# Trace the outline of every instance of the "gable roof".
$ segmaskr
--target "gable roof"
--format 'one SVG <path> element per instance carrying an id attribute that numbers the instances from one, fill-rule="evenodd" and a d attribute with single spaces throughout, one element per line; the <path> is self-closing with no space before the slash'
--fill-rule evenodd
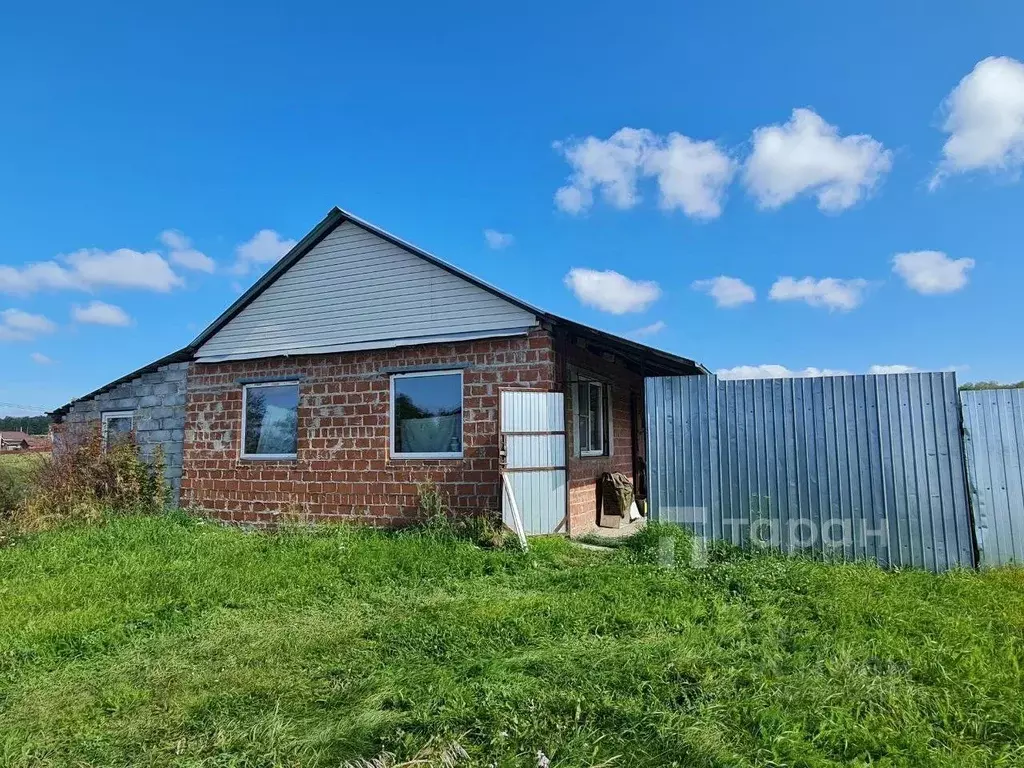
<path id="1" fill-rule="evenodd" d="M 602 342 L 620 347 L 652 359 L 666 368 L 669 372 L 708 373 L 707 369 L 695 361 L 554 315 L 528 303 L 496 287 L 379 227 L 345 210 L 335 207 L 301 240 L 264 275 L 193 340 L 185 349 L 195 352 L 256 299 L 271 285 L 339 225 L 348 221 L 456 276 L 536 316 L 539 320 L 563 326 L 577 333 L 581 332 Z"/>
<path id="2" fill-rule="evenodd" d="M 29 436 L 27 433 L 20 431 L 4 431 L 0 433 L 0 440 L 7 442 L 16 442 L 20 443 L 22 442 L 29 443 Z"/>
<path id="3" fill-rule="evenodd" d="M 197 350 L 239 314 L 336 228 L 344 222 L 349 221 L 390 243 L 419 257 L 453 275 L 540 318 L 545 317 L 545 312 L 448 263 L 408 242 L 338 207 L 334 207 L 316 227 L 309 233 L 190 343 L 189 348 Z"/>
<path id="4" fill-rule="evenodd" d="M 539 321 L 557 326 L 606 347 L 647 362 L 653 375 L 705 374 L 709 371 L 698 362 L 603 331 L 542 310 L 494 286 L 377 226 L 341 208 L 333 207 L 317 225 L 218 317 L 185 347 L 113 381 L 51 412 L 51 416 L 59 420 L 77 400 L 89 399 L 139 375 L 155 370 L 166 364 L 194 359 L 198 350 L 262 294 L 293 266 L 342 223 L 350 222 L 457 277 L 537 317 Z"/>

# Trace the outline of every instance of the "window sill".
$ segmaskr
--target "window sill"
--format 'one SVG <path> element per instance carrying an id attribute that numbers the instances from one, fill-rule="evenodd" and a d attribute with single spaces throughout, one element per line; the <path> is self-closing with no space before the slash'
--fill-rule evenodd
<path id="1" fill-rule="evenodd" d="M 464 454 L 392 454 L 389 458 L 393 461 L 410 461 L 433 460 L 449 460 L 456 461 L 464 459 Z"/>
<path id="2" fill-rule="evenodd" d="M 267 462 L 294 463 L 298 461 L 297 455 L 244 455 L 239 457 L 237 461 L 246 463 L 253 462 Z"/>
<path id="3" fill-rule="evenodd" d="M 577 458 L 586 459 L 595 459 L 608 458 L 609 454 L 601 452 L 603 453 L 581 453 Z"/>

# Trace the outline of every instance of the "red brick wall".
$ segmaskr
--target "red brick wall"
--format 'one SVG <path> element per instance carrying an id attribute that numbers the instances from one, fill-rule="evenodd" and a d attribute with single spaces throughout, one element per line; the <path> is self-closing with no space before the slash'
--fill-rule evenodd
<path id="1" fill-rule="evenodd" d="M 499 388 L 516 387 L 552 389 L 557 376 L 552 340 L 546 331 L 536 330 L 524 337 L 418 346 L 398 349 L 193 365 L 188 381 L 181 505 L 198 508 L 229 522 L 270 523 L 281 513 L 297 513 L 314 519 L 359 521 L 394 526 L 417 520 L 417 484 L 433 479 L 449 497 L 452 510 L 461 514 L 497 513 L 500 508 L 497 409 Z M 464 367 L 464 458 L 455 460 L 391 459 L 389 426 L 390 370 L 443 364 Z M 242 407 L 242 378 L 299 377 L 298 446 L 295 461 L 243 460 L 239 459 Z"/>
<path id="2" fill-rule="evenodd" d="M 595 380 L 602 380 L 610 385 L 612 444 L 611 456 L 580 457 L 574 443 L 575 398 L 568 395 L 570 421 L 567 425 L 567 452 L 568 457 L 570 534 L 578 537 L 597 528 L 597 490 L 599 477 L 605 472 L 620 472 L 633 479 L 633 447 L 630 393 L 635 392 L 638 397 L 638 416 L 642 423 L 643 405 L 643 378 L 618 365 L 575 348 L 569 348 L 568 357 L 576 375 L 570 374 L 570 379 L 590 374 Z M 645 453 L 642 436 L 638 431 L 637 451 L 641 456 Z"/>

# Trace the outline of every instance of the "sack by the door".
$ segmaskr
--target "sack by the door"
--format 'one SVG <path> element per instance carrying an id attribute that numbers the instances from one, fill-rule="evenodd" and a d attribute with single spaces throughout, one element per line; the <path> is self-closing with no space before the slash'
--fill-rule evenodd
<path id="1" fill-rule="evenodd" d="M 630 511 L 634 506 L 634 490 L 630 479 L 623 473 L 605 473 L 601 477 L 599 481 L 599 502 L 600 510 L 598 522 L 601 527 L 614 528 L 620 528 L 624 520 L 628 522 L 630 518 Z"/>

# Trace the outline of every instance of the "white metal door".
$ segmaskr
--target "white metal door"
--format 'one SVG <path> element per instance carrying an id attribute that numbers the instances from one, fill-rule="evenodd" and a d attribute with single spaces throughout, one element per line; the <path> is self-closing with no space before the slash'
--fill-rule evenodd
<path id="1" fill-rule="evenodd" d="M 566 514 L 566 469 L 564 399 L 563 393 L 525 390 L 501 390 L 500 397 L 501 469 L 509 483 L 503 483 L 502 512 L 505 523 L 515 530 L 513 507 L 518 508 L 526 534 L 551 534 L 563 528 Z M 509 498 L 510 489 L 515 499 Z"/>

